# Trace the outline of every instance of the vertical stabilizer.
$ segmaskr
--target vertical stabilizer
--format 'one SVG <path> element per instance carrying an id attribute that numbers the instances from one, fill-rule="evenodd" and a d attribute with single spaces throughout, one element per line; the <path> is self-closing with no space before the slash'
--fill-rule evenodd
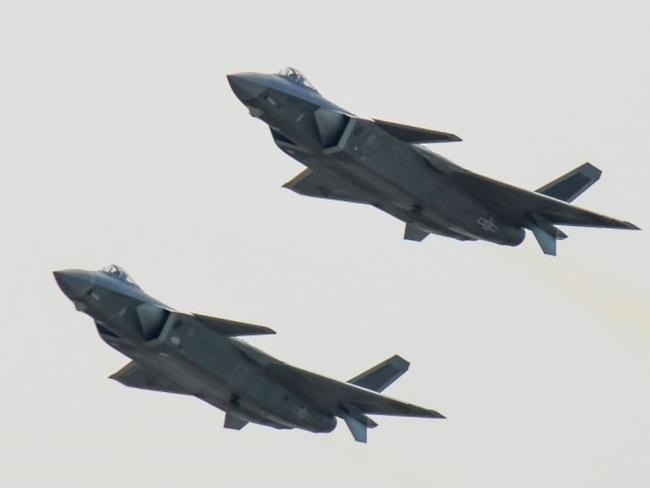
<path id="1" fill-rule="evenodd" d="M 583 193 L 599 179 L 602 173 L 599 169 L 589 163 L 585 163 L 577 168 L 536 190 L 536 192 L 554 198 L 567 202 L 571 202 Z"/>
<path id="2" fill-rule="evenodd" d="M 363 443 L 367 443 L 367 426 L 363 423 L 355 418 L 348 416 L 344 416 L 343 418 L 347 425 L 355 441 Z"/>
<path id="3" fill-rule="evenodd" d="M 395 381 L 407 371 L 410 365 L 409 362 L 397 355 L 395 355 L 390 358 L 364 372 L 348 381 L 349 383 L 369 389 L 377 392 L 381 392 Z"/>
<path id="4" fill-rule="evenodd" d="M 547 220 L 542 217 L 533 214 L 531 217 L 531 221 L 528 226 L 533 233 L 544 254 L 556 256 L 557 240 L 561 240 L 567 237 L 563 232 Z"/>

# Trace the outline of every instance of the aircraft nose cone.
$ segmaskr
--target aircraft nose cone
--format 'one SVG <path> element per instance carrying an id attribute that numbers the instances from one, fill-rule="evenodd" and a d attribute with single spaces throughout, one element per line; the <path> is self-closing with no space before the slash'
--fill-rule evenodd
<path id="1" fill-rule="evenodd" d="M 69 299 L 74 300 L 80 298 L 89 292 L 93 287 L 93 282 L 92 277 L 89 272 L 81 270 L 63 270 L 59 271 L 54 271 L 53 273 L 58 285 L 62 291 Z"/>
<path id="2" fill-rule="evenodd" d="M 250 73 L 240 73 L 236 74 L 232 74 L 226 75 L 231 88 L 239 100 L 246 104 L 247 103 L 257 98 L 264 90 L 265 86 L 257 80 L 254 74 Z"/>

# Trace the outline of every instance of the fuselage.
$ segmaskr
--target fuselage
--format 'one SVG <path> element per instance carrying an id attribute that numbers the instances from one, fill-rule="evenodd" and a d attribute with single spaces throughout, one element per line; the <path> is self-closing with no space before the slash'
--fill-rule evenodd
<path id="1" fill-rule="evenodd" d="M 331 413 L 322 411 L 288 387 L 268 377 L 264 366 L 277 360 L 240 339 L 228 337 L 218 333 L 190 315 L 176 313 L 170 308 L 146 294 L 136 285 L 114 277 L 105 272 L 70 270 L 57 275 L 58 283 L 78 309 L 94 318 L 100 336 L 108 345 L 178 386 L 180 390 L 203 400 L 224 411 L 234 413 L 239 419 L 282 429 L 298 428 L 314 432 L 328 432 L 334 429 L 337 420 Z"/>
<path id="2" fill-rule="evenodd" d="M 504 221 L 483 202 L 453 182 L 453 177 L 434 169 L 441 166 L 456 166 L 424 146 L 406 143 L 389 134 L 373 121 L 359 118 L 324 98 L 300 77 L 244 73 L 228 77 L 235 93 L 248 108 L 251 114 L 269 124 L 277 146 L 293 158 L 354 194 L 358 203 L 370 204 L 407 223 L 413 223 L 430 232 L 464 240 L 480 239 L 507 245 L 517 245 L 523 241 L 525 234 L 523 226 Z"/>

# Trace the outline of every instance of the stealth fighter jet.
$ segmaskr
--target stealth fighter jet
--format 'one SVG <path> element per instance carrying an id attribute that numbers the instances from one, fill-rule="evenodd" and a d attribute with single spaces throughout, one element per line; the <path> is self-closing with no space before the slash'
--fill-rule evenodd
<path id="1" fill-rule="evenodd" d="M 112 265 L 100 271 L 68 270 L 54 272 L 58 285 L 79 311 L 86 313 L 92 318 L 101 339 L 132 360 L 110 377 L 129 387 L 194 396 L 226 412 L 224 427 L 239 430 L 250 422 L 281 429 L 297 428 L 318 433 L 330 432 L 336 427 L 338 417 L 345 421 L 356 441 L 366 442 L 368 429 L 377 425 L 367 414 L 431 418 L 445 418 L 435 411 L 404 403 L 378 394 L 407 371 L 410 364 L 399 356 L 394 356 L 346 382 L 337 381 L 283 363 L 240 339 L 239 336 L 275 334 L 270 328 L 201 315 L 178 312 L 146 294 L 121 267 Z"/>
<path id="2" fill-rule="evenodd" d="M 594 213 L 568 204 L 599 179 L 601 171 L 587 163 L 532 192 L 485 177 L 462 168 L 428 149 L 422 144 L 461 141 L 456 135 L 383 121 L 360 118 L 324 98 L 297 69 L 288 68 L 276 74 L 244 73 L 228 75 L 229 82 L 236 96 L 248 107 L 250 114 L 269 125 L 276 146 L 308 168 L 283 186 L 301 195 L 373 205 L 406 223 L 404 238 L 419 242 L 431 233 L 461 240 L 484 240 L 503 245 L 516 246 L 524 240 L 526 228 L 531 230 L 545 254 L 556 255 L 556 240 L 567 237 L 556 225 L 637 229 L 633 224 Z"/>

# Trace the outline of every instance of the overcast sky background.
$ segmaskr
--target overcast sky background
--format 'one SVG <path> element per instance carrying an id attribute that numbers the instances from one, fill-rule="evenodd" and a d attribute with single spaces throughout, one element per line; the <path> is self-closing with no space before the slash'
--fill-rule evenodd
<path id="1" fill-rule="evenodd" d="M 299 67 L 330 100 L 358 114 L 456 133 L 465 141 L 433 149 L 473 170 L 532 190 L 588 160 L 603 170 L 603 179 L 579 199 L 578 205 L 649 228 L 650 194 L 650 34 L 647 2 L 430 2 L 171 2 L 5 1 L 0 8 L 0 213 L 3 239 L 0 256 L 0 388 L 0 484 L 4 486 L 125 486 L 446 487 L 647 487 L 650 482 L 650 330 L 648 232 L 567 228 L 556 259 L 543 255 L 531 235 L 518 249 L 432 237 L 420 243 L 402 241 L 403 224 L 376 209 L 301 197 L 280 186 L 304 168 L 275 148 L 266 126 L 250 117 L 227 85 L 226 73 Z M 412 362 L 411 370 L 386 393 L 443 412 L 449 419 L 441 421 L 379 417 L 366 445 L 356 444 L 343 424 L 332 435 L 277 431 L 251 424 L 240 432 L 222 430 L 223 413 L 195 399 L 129 389 L 105 378 L 129 361 L 100 341 L 89 318 L 77 312 L 56 286 L 50 271 L 63 268 L 99 268 L 111 261 L 123 265 L 149 293 L 175 308 L 272 326 L 279 334 L 251 341 L 286 361 L 342 380 L 397 352 Z"/>

